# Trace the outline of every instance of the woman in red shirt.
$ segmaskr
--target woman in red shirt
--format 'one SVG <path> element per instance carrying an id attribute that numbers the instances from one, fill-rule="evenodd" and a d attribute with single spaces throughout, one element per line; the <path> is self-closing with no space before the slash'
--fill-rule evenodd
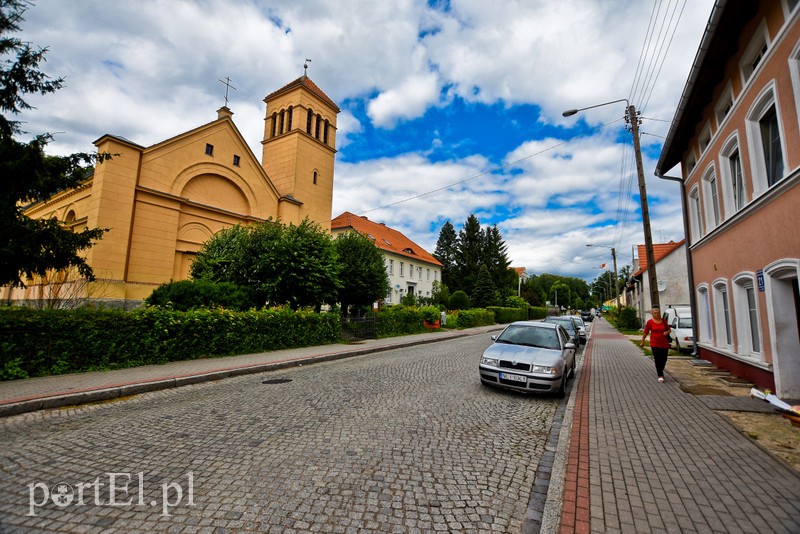
<path id="1" fill-rule="evenodd" d="M 667 360 L 670 344 L 666 337 L 670 330 L 669 324 L 661 318 L 660 310 L 657 306 L 652 309 L 652 319 L 648 320 L 645 326 L 643 335 L 640 346 L 644 348 L 645 340 L 649 334 L 651 335 L 650 346 L 653 353 L 659 383 L 664 383 L 663 373 Z"/>

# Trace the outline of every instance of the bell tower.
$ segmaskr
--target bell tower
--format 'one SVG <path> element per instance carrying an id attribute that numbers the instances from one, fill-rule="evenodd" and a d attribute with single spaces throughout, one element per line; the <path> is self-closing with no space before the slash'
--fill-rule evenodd
<path id="1" fill-rule="evenodd" d="M 299 78 L 267 96 L 264 100 L 266 104 L 265 128 L 263 141 L 262 166 L 280 193 L 279 216 L 283 222 L 297 224 L 307 217 L 330 230 L 336 138 L 336 119 L 340 109 L 306 74 Z"/>

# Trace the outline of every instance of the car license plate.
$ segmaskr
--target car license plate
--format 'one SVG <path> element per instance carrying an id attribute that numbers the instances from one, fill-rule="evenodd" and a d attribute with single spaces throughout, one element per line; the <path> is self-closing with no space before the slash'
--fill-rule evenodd
<path id="1" fill-rule="evenodd" d="M 527 380 L 525 376 L 518 375 L 505 373 L 500 373 L 500 378 L 503 379 L 507 380 L 520 382 L 525 383 Z"/>

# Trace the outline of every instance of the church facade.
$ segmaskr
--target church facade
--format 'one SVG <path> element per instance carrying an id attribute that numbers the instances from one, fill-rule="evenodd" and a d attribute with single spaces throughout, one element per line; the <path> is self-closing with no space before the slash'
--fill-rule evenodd
<path id="1" fill-rule="evenodd" d="M 109 229 L 85 255 L 98 280 L 88 283 L 69 279 L 68 273 L 54 273 L 49 279 L 28 281 L 26 288 L 3 288 L 4 301 L 18 303 L 57 298 L 75 297 L 123 307 L 135 306 L 162 283 L 187 278 L 194 255 L 214 233 L 237 224 L 254 224 L 271 218 L 298 225 L 306 217 L 330 230 L 338 107 L 306 74 L 265 97 L 266 110 L 262 157 L 260 163 L 231 119 L 233 114 L 226 106 L 220 109 L 216 120 L 146 148 L 115 135 L 104 135 L 95 142 L 98 152 L 111 154 L 113 158 L 97 164 L 93 174 L 83 185 L 28 207 L 25 214 L 34 218 L 55 218 L 77 230 L 88 227 Z"/>

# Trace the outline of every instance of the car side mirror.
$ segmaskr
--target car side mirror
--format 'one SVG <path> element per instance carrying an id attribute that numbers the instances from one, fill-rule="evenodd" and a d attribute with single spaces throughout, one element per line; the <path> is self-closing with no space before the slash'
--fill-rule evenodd
<path id="1" fill-rule="evenodd" d="M 575 343 L 569 342 L 565 344 L 565 348 L 568 349 L 575 349 L 576 347 Z"/>
<path id="2" fill-rule="evenodd" d="M 491 338 L 494 341 L 496 341 L 498 337 L 498 335 L 492 335 Z"/>

